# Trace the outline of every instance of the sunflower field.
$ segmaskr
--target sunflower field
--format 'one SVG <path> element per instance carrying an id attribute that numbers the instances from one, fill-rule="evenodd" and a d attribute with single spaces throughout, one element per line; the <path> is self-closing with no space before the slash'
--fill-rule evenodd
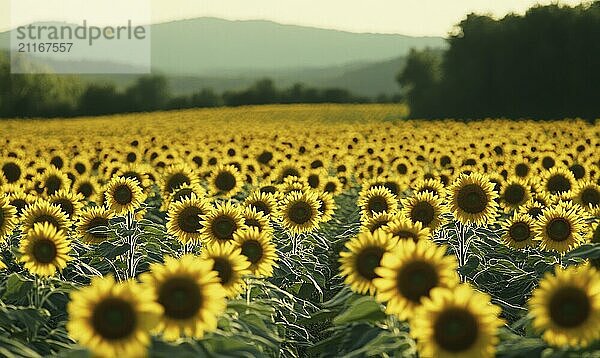
<path id="1" fill-rule="evenodd" d="M 65 120 L 9 120 L 0 122 L 0 357 L 518 357 L 600 357 L 600 342 L 600 126 L 577 120 L 543 122 L 490 119 L 469 122 L 402 120 L 407 110 L 399 105 L 296 105 L 193 110 Z"/>

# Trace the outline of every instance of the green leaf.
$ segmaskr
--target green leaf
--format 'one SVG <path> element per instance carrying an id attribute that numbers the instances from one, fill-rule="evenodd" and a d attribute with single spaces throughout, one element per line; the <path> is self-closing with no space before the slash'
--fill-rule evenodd
<path id="1" fill-rule="evenodd" d="M 351 323 L 368 322 L 376 322 L 385 319 L 386 315 L 382 310 L 380 304 L 376 302 L 370 297 L 362 297 L 353 302 L 348 309 L 333 319 L 334 325 L 339 325 Z"/>
<path id="2" fill-rule="evenodd" d="M 566 259 L 578 258 L 589 259 L 595 259 L 600 258 L 600 244 L 584 244 L 573 250 L 567 253 L 565 256 Z"/>
<path id="3" fill-rule="evenodd" d="M 20 275 L 16 273 L 13 273 L 8 276 L 6 283 L 6 290 L 1 298 L 6 301 L 17 304 L 21 304 L 25 303 L 27 297 L 27 293 L 32 289 L 33 285 L 33 281 Z"/>
<path id="4" fill-rule="evenodd" d="M 97 254 L 102 257 L 108 260 L 112 260 L 121 255 L 127 252 L 130 248 L 129 244 L 125 243 L 116 246 L 116 242 L 105 241 L 98 245 Z"/>

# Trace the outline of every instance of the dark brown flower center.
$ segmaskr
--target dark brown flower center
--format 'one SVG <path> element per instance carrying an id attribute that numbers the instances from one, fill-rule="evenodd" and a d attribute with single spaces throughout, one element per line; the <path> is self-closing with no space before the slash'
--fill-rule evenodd
<path id="1" fill-rule="evenodd" d="M 512 240 L 519 242 L 526 241 L 530 236 L 530 227 L 524 222 L 515 222 L 510 226 L 509 230 L 509 234 Z"/>
<path id="2" fill-rule="evenodd" d="M 586 206 L 590 205 L 594 207 L 599 205 L 600 203 L 600 193 L 594 188 L 588 188 L 583 191 L 581 195 L 581 199 L 584 205 Z"/>
<path id="3" fill-rule="evenodd" d="M 436 269 L 430 263 L 423 261 L 414 261 L 406 264 L 402 267 L 397 277 L 397 289 L 406 298 L 416 303 L 420 302 L 421 298 L 429 295 L 430 290 L 438 285 L 439 278 Z"/>
<path id="4" fill-rule="evenodd" d="M 425 228 L 428 226 L 435 220 L 435 211 L 433 206 L 429 202 L 425 201 L 420 201 L 413 206 L 410 213 L 411 221 L 416 222 L 421 222 Z"/>
<path id="5" fill-rule="evenodd" d="M 216 257 L 218 258 L 213 258 L 214 262 L 213 270 L 217 272 L 222 285 L 228 285 L 233 277 L 233 268 L 230 261 L 226 259 L 221 257 Z"/>
<path id="6" fill-rule="evenodd" d="M 525 198 L 525 193 L 526 193 L 525 189 L 522 185 L 516 184 L 509 184 L 505 189 L 504 194 L 504 198 L 505 202 L 511 205 L 516 205 L 521 203 Z"/>
<path id="7" fill-rule="evenodd" d="M 38 239 L 33 244 L 32 253 L 36 261 L 43 264 L 47 264 L 53 262 L 57 255 L 57 249 L 55 244 L 52 240 L 46 239 Z"/>
<path id="8" fill-rule="evenodd" d="M 89 183 L 82 183 L 78 188 L 77 193 L 82 194 L 85 198 L 89 198 L 93 193 L 94 190 L 92 185 Z"/>
<path id="9" fill-rule="evenodd" d="M 58 230 L 62 228 L 59 223 L 57 219 L 53 216 L 48 214 L 43 214 L 38 216 L 33 219 L 33 224 L 38 223 L 48 223 L 52 225 Z"/>
<path id="10" fill-rule="evenodd" d="M 17 164 L 10 162 L 4 165 L 3 164 L 2 171 L 8 183 L 13 183 L 19 180 L 21 176 L 22 172 L 20 167 Z"/>
<path id="11" fill-rule="evenodd" d="M 466 212 L 470 214 L 477 214 L 483 212 L 487 208 L 488 204 L 488 198 L 486 193 L 483 188 L 478 185 L 474 184 L 468 184 L 461 188 L 460 189 L 457 196 L 457 204 L 459 208 Z"/>
<path id="12" fill-rule="evenodd" d="M 293 203 L 288 210 L 288 216 L 289 220 L 296 224 L 301 225 L 305 224 L 309 222 L 313 216 L 313 210 L 312 206 L 308 203 L 303 201 Z"/>
<path id="13" fill-rule="evenodd" d="M 200 217 L 203 213 L 199 208 L 192 206 L 186 207 L 177 215 L 177 221 L 179 228 L 183 231 L 187 233 L 197 233 L 203 226 L 201 223 Z"/>
<path id="14" fill-rule="evenodd" d="M 100 239 L 107 239 L 109 236 L 108 228 L 109 224 L 109 220 L 106 218 L 98 216 L 93 218 L 88 222 L 86 231 L 95 238 Z"/>
<path id="15" fill-rule="evenodd" d="M 213 220 L 212 226 L 212 230 L 217 239 L 225 241 L 233 239 L 233 234 L 237 229 L 237 225 L 233 219 L 234 218 L 225 215 L 217 217 Z"/>
<path id="16" fill-rule="evenodd" d="M 376 213 L 380 213 L 388 210 L 389 208 L 387 200 L 384 197 L 380 196 L 372 196 L 368 201 L 367 205 L 367 209 L 369 212 Z"/>
<path id="17" fill-rule="evenodd" d="M 546 227 L 546 232 L 549 238 L 553 241 L 560 242 L 564 241 L 568 239 L 571 233 L 571 227 L 569 222 L 563 218 L 558 217 L 550 220 Z"/>
<path id="18" fill-rule="evenodd" d="M 56 176 L 51 176 L 47 178 L 45 182 L 45 186 L 47 190 L 48 195 L 52 195 L 54 194 L 61 188 L 62 184 L 62 180 Z"/>
<path id="19" fill-rule="evenodd" d="M 236 179 L 234 175 L 232 173 L 228 172 L 221 172 L 216 176 L 215 181 L 215 185 L 220 191 L 227 192 L 233 189 L 236 185 Z"/>
<path id="20" fill-rule="evenodd" d="M 589 317 L 591 308 L 589 299 L 586 293 L 580 288 L 570 286 L 566 286 L 558 289 L 551 297 L 549 305 L 549 314 L 553 322 L 562 327 L 569 328 L 577 327 L 585 322 Z"/>
<path id="21" fill-rule="evenodd" d="M 70 217 L 74 214 L 75 208 L 72 202 L 69 200 L 65 198 L 61 198 L 56 200 L 51 203 L 57 205 L 62 209 L 63 213 L 64 212 Z"/>
<path id="22" fill-rule="evenodd" d="M 170 318 L 183 320 L 188 319 L 196 315 L 202 304 L 202 298 L 199 285 L 193 279 L 186 277 L 174 277 L 166 280 L 161 286 L 158 293 L 158 302 L 163 306 L 165 315 Z"/>
<path id="23" fill-rule="evenodd" d="M 191 181 L 189 177 L 186 175 L 182 173 L 174 173 L 169 179 L 167 182 L 167 188 L 169 192 L 171 192 L 176 189 L 185 184 L 189 185 Z"/>
<path id="24" fill-rule="evenodd" d="M 242 254 L 247 257 L 251 264 L 256 264 L 262 259 L 263 255 L 263 250 L 262 246 L 258 241 L 254 240 L 249 240 L 242 243 L 241 248 Z"/>
<path id="25" fill-rule="evenodd" d="M 571 188 L 571 183 L 568 178 L 561 174 L 557 174 L 552 176 L 548 179 L 547 186 L 548 191 L 554 194 L 569 191 Z"/>
<path id="26" fill-rule="evenodd" d="M 479 334 L 479 329 L 478 324 L 473 314 L 462 308 L 451 308 L 443 311 L 437 318 L 434 324 L 434 338 L 437 344 L 444 350 L 454 353 L 465 351 L 471 348 L 476 341 Z"/>
<path id="27" fill-rule="evenodd" d="M 113 197 L 116 202 L 121 205 L 125 205 L 130 204 L 133 198 L 133 194 L 130 187 L 126 185 L 120 185 L 116 188 L 115 188 Z"/>
<path id="28" fill-rule="evenodd" d="M 92 318 L 92 325 L 95 332 L 103 338 L 109 340 L 118 340 L 126 338 L 132 335 L 135 330 L 137 322 L 137 318 L 131 303 L 119 298 L 106 298 L 97 304 L 93 311 Z"/>
<path id="29" fill-rule="evenodd" d="M 384 253 L 385 253 L 384 249 L 380 247 L 368 247 L 359 252 L 356 258 L 356 267 L 359 274 L 364 278 L 368 280 L 371 280 L 379 276 L 375 273 L 375 269 L 380 266 L 380 263 Z"/>

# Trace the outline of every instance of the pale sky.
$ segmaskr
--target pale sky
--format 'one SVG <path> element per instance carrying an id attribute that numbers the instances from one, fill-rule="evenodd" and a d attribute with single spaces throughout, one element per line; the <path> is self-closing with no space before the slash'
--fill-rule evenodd
<path id="1" fill-rule="evenodd" d="M 153 23 L 206 16 L 217 17 L 232 20 L 264 19 L 286 24 L 293 24 L 357 32 L 394 33 L 418 36 L 445 36 L 453 27 L 469 13 L 473 12 L 501 17 L 512 12 L 523 14 L 531 5 L 556 3 L 574 5 L 582 3 L 582 1 L 566 0 L 370 0 L 189 0 L 140 0 L 148 2 L 151 10 Z M 40 21 L 74 21 L 80 24 L 82 19 L 77 17 L 76 11 L 62 11 L 63 19 L 48 19 L 45 12 L 34 6 L 27 15 Z M 10 5 L 11 0 L 0 0 L 0 31 L 4 31 L 11 27 Z M 103 0 L 78 0 L 87 7 L 91 2 L 102 3 Z M 75 1 L 73 0 L 28 0 L 46 4 L 52 1 Z M 122 0 L 120 7 L 127 6 L 130 0 Z M 13 22 L 22 25 L 22 19 L 13 19 Z M 108 5 L 106 11 L 109 18 L 112 10 Z M 23 0 L 12 0 L 18 2 Z"/>

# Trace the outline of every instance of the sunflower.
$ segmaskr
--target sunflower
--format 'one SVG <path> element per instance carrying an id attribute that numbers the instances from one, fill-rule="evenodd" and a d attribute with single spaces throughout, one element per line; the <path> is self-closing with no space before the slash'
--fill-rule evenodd
<path id="1" fill-rule="evenodd" d="M 319 209 L 320 205 L 317 194 L 311 191 L 302 193 L 298 192 L 292 192 L 286 195 L 278 210 L 278 216 L 281 218 L 283 226 L 292 233 L 301 233 L 313 231 L 317 228 L 320 222 L 321 216 Z"/>
<path id="2" fill-rule="evenodd" d="M 201 217 L 205 221 L 204 226 L 200 231 L 204 240 L 210 242 L 224 242 L 233 240 L 236 231 L 246 228 L 244 224 L 244 219 L 240 208 L 228 202 L 226 203 L 217 203 L 217 206 Z"/>
<path id="3" fill-rule="evenodd" d="M 203 247 L 201 258 L 208 260 L 212 260 L 213 263 L 212 270 L 218 273 L 220 283 L 226 292 L 227 297 L 235 297 L 242 292 L 245 286 L 245 282 L 242 277 L 250 272 L 249 269 L 250 263 L 244 255 L 239 247 L 229 242 L 222 243 L 216 242 Z"/>
<path id="4" fill-rule="evenodd" d="M 343 183 L 342 183 L 338 177 L 332 176 L 334 177 L 328 177 L 324 180 L 322 188 L 324 192 L 331 194 L 333 196 L 335 196 L 341 193 L 344 187 Z"/>
<path id="5" fill-rule="evenodd" d="M 554 167 L 544 173 L 541 179 L 541 183 L 544 190 L 553 196 L 568 197 L 576 182 L 575 178 L 571 172 L 566 169 Z"/>
<path id="6" fill-rule="evenodd" d="M 371 216 L 377 213 L 386 212 L 392 214 L 396 213 L 398 205 L 398 202 L 394 195 L 387 189 L 381 186 L 379 187 L 374 187 L 367 190 L 359 196 L 359 199 L 357 205 L 361 208 L 363 216 Z"/>
<path id="7" fill-rule="evenodd" d="M 379 277 L 376 272 L 376 268 L 380 266 L 381 258 L 387 253 L 392 251 L 397 246 L 397 240 L 391 234 L 382 230 L 378 230 L 373 233 L 366 231 L 358 234 L 358 236 L 348 241 L 344 246 L 349 250 L 340 252 L 340 267 L 341 275 L 345 277 L 345 283 L 349 285 L 352 290 L 360 294 L 366 293 L 373 294 L 376 289 L 373 280 Z"/>
<path id="8" fill-rule="evenodd" d="M 201 217 L 210 212 L 212 208 L 209 202 L 205 199 L 198 197 L 194 194 L 180 201 L 175 202 L 171 205 L 167 214 L 167 224 L 166 222 L 167 233 L 176 237 L 181 242 L 185 244 L 199 241 L 201 236 L 200 230 L 203 228 Z"/>
<path id="9" fill-rule="evenodd" d="M 23 211 L 27 206 L 32 204 L 36 201 L 36 197 L 30 194 L 28 194 L 23 191 L 17 191 L 19 192 L 12 193 L 7 196 L 10 205 L 16 208 L 16 213 L 19 217 Z"/>
<path id="10" fill-rule="evenodd" d="M 493 186 L 485 176 L 477 173 L 473 173 L 468 175 L 462 174 L 458 177 L 449 189 L 448 199 L 450 204 L 450 208 L 457 220 L 464 224 L 469 224 L 482 225 L 486 223 L 491 223 L 495 218 L 497 207 L 496 199 L 499 195 L 493 190 Z"/>
<path id="11" fill-rule="evenodd" d="M 11 204 L 10 206 L 9 197 L 4 196 L 0 196 L 0 241 L 3 241 L 6 237 L 10 235 L 16 226 L 18 222 L 17 215 L 17 210 Z"/>
<path id="12" fill-rule="evenodd" d="M 381 302 L 386 302 L 386 313 L 396 315 L 402 320 L 406 320 L 412 316 L 415 308 L 419 306 L 423 297 L 428 297 L 431 290 L 436 287 L 452 287 L 458 284 L 459 280 L 456 270 L 458 266 L 455 256 L 445 256 L 446 249 L 425 240 L 414 242 L 410 240 L 401 240 L 393 251 L 384 255 L 381 261 L 381 266 L 375 269 L 375 273 L 380 277 L 372 280 L 377 292 L 376 299 Z"/>
<path id="13" fill-rule="evenodd" d="M 202 338 L 205 332 L 215 331 L 218 317 L 226 308 L 225 291 L 220 284 L 218 273 L 212 270 L 213 264 L 207 260 L 203 260 L 196 256 L 188 254 L 178 259 L 166 256 L 164 264 L 155 263 L 150 266 L 150 272 L 142 275 L 141 280 L 144 286 L 148 288 L 165 311 L 157 327 L 157 331 L 161 332 L 166 340 L 173 341 L 184 335 L 194 338 Z"/>
<path id="14" fill-rule="evenodd" d="M 244 206 L 256 209 L 257 211 L 261 212 L 268 217 L 276 210 L 277 203 L 273 196 L 269 194 L 256 190 L 247 197 L 244 202 Z"/>
<path id="15" fill-rule="evenodd" d="M 73 184 L 73 189 L 72 189 L 74 193 L 79 194 L 83 196 L 85 200 L 91 201 L 93 202 L 98 199 L 98 195 L 100 191 L 101 186 L 96 179 L 90 176 L 85 175 L 77 178 Z"/>
<path id="16" fill-rule="evenodd" d="M 145 199 L 142 189 L 137 181 L 132 179 L 119 177 L 115 177 L 106 184 L 105 193 L 106 203 L 108 208 L 118 215 L 126 214 L 134 211 L 141 206 Z"/>
<path id="17" fill-rule="evenodd" d="M 502 309 L 490 303 L 491 296 L 475 291 L 464 283 L 453 288 L 435 288 L 431 290 L 429 298 L 423 298 L 421 306 L 416 309 L 413 317 L 410 322 L 411 335 L 416 339 L 420 357 L 469 357 L 478 358 L 493 357 L 495 353 L 495 346 L 499 340 L 497 336 L 499 328 L 503 325 L 503 321 L 498 317 Z"/>
<path id="18" fill-rule="evenodd" d="M 523 205 L 531 199 L 531 194 L 529 186 L 525 180 L 521 179 L 508 179 L 502 187 L 502 191 L 500 197 L 500 201 L 501 205 L 505 208 L 507 212 L 517 209 Z"/>
<path id="19" fill-rule="evenodd" d="M 415 193 L 430 192 L 435 196 L 439 197 L 443 199 L 445 196 L 445 189 L 443 184 L 438 180 L 429 178 L 431 179 L 422 179 L 418 181 L 413 185 L 413 189 Z"/>
<path id="20" fill-rule="evenodd" d="M 429 228 L 432 232 L 434 231 L 443 224 L 442 216 L 445 211 L 442 200 L 428 191 L 418 193 L 410 197 L 403 200 L 402 202 L 403 210 L 400 212 L 414 223 L 419 222 L 425 227 Z"/>
<path id="21" fill-rule="evenodd" d="M 572 249 L 580 244 L 583 240 L 582 232 L 584 227 L 580 213 L 572 204 L 566 203 L 562 203 L 543 210 L 542 215 L 536 222 L 534 226 L 535 239 L 540 241 L 540 248 L 544 250 L 552 250 L 563 253 Z"/>
<path id="22" fill-rule="evenodd" d="M 97 244 L 106 240 L 110 237 L 109 226 L 109 220 L 115 216 L 113 212 L 103 207 L 91 207 L 83 210 L 79 217 L 79 221 L 77 225 L 77 232 L 82 242 L 90 244 Z"/>
<path id="23" fill-rule="evenodd" d="M 546 207 L 546 206 L 539 202 L 535 200 L 529 200 L 527 203 L 520 207 L 519 211 L 524 214 L 528 215 L 533 219 L 537 220 L 541 216 L 543 211 Z"/>
<path id="24" fill-rule="evenodd" d="M 393 235 L 395 239 L 402 240 L 406 239 L 410 239 L 415 242 L 429 240 L 431 236 L 431 232 L 428 227 L 423 227 L 422 223 L 418 221 L 414 222 L 404 217 L 399 217 L 394 220 L 390 222 L 386 225 L 382 227 L 383 230 Z"/>
<path id="25" fill-rule="evenodd" d="M 167 167 L 163 173 L 160 183 L 160 188 L 163 196 L 167 196 L 175 190 L 185 184 L 190 185 L 194 184 L 198 184 L 198 180 L 197 175 L 191 168 L 184 164 L 178 164 Z"/>
<path id="26" fill-rule="evenodd" d="M 526 247 L 531 247 L 535 245 L 533 240 L 535 236 L 533 227 L 534 221 L 529 215 L 521 213 L 515 212 L 512 217 L 505 221 L 501 225 L 504 232 L 502 239 L 507 246 L 517 249 L 522 249 Z"/>
<path id="27" fill-rule="evenodd" d="M 166 197 L 163 197 L 163 204 L 161 210 L 167 211 L 172 203 L 179 202 L 194 195 L 197 197 L 205 197 L 206 193 L 205 189 L 198 184 L 185 184 L 180 187 L 176 189 Z"/>
<path id="28" fill-rule="evenodd" d="M 566 346 L 575 347 L 583 347 L 600 338 L 600 293 L 600 273 L 595 269 L 588 266 L 582 266 L 576 267 L 572 266 L 565 269 L 558 267 L 555 274 L 547 273 L 534 291 L 529 303 L 530 313 L 533 318 L 533 327 L 538 331 L 543 332 L 542 338 L 551 345 L 562 347 Z"/>
<path id="29" fill-rule="evenodd" d="M 67 266 L 67 262 L 71 260 L 69 254 L 71 250 L 70 243 L 63 230 L 57 230 L 56 227 L 46 222 L 42 223 L 36 223 L 31 230 L 27 231 L 26 235 L 21 240 L 19 250 L 22 255 L 19 260 L 24 263 L 25 268 L 33 274 L 43 276 L 52 276 L 57 270 L 60 271 Z"/>
<path id="30" fill-rule="evenodd" d="M 25 176 L 26 166 L 21 160 L 14 158 L 6 158 L 0 162 L 0 172 L 9 184 L 14 183 L 18 183 Z"/>
<path id="31" fill-rule="evenodd" d="M 291 194 L 289 193 L 296 192 L 301 193 L 306 191 L 310 189 L 310 187 L 304 178 L 293 176 L 289 176 L 282 180 L 284 181 L 277 185 L 278 191 L 284 195 Z"/>
<path id="32" fill-rule="evenodd" d="M 208 179 L 210 190 L 215 196 L 232 197 L 239 193 L 242 189 L 244 182 L 238 169 L 232 165 L 218 165 L 211 173 Z"/>
<path id="33" fill-rule="evenodd" d="M 336 208 L 336 204 L 333 196 L 329 193 L 324 192 L 320 191 L 317 191 L 317 199 L 319 203 L 319 208 L 318 208 L 320 215 L 320 222 L 329 222 L 333 217 Z"/>
<path id="34" fill-rule="evenodd" d="M 57 192 L 49 197 L 48 200 L 49 204 L 58 205 L 67 216 L 70 219 L 77 217 L 83 205 L 82 201 L 85 198 L 80 194 L 75 194 L 68 190 L 61 189 Z"/>
<path id="35" fill-rule="evenodd" d="M 263 277 L 271 277 L 278 258 L 275 245 L 271 241 L 269 236 L 265 232 L 260 232 L 255 228 L 250 228 L 239 231 L 234 234 L 235 246 L 241 249 L 241 254 L 246 257 L 250 264 L 249 269 L 252 275 Z"/>
<path id="36" fill-rule="evenodd" d="M 590 215 L 595 216 L 600 216 L 600 186 L 590 181 L 584 181 L 579 183 L 574 191 L 573 201 L 581 205 Z"/>
<path id="37" fill-rule="evenodd" d="M 43 173 L 34 178 L 34 182 L 40 182 L 40 189 L 47 195 L 52 195 L 62 189 L 70 189 L 71 181 L 65 173 L 51 166 L 51 167 L 46 169 Z"/>
<path id="38" fill-rule="evenodd" d="M 22 231 L 27 232 L 33 228 L 34 224 L 47 222 L 55 226 L 58 231 L 62 230 L 66 232 L 71 224 L 66 214 L 62 210 L 60 206 L 51 204 L 44 200 L 39 200 L 33 204 L 26 207 L 23 211 L 21 216 L 23 224 Z"/>
<path id="39" fill-rule="evenodd" d="M 383 212 L 374 215 L 371 217 L 362 218 L 362 222 L 361 231 L 368 231 L 372 233 L 382 228 L 392 221 L 396 219 L 397 215 L 390 214 Z"/>
<path id="40" fill-rule="evenodd" d="M 261 212 L 252 207 L 245 207 L 242 212 L 244 219 L 244 224 L 248 227 L 253 227 L 257 228 L 260 232 L 264 232 L 271 236 L 273 229 L 270 225 L 268 217 Z"/>
<path id="41" fill-rule="evenodd" d="M 131 281 L 116 283 L 112 276 L 92 278 L 91 284 L 72 293 L 67 308 L 69 315 L 67 327 L 70 336 L 99 357 L 142 357 L 147 355 L 147 349 L 151 340 L 149 332 L 157 324 L 162 312 L 162 307 L 154 301 L 153 294 L 140 285 Z"/>

